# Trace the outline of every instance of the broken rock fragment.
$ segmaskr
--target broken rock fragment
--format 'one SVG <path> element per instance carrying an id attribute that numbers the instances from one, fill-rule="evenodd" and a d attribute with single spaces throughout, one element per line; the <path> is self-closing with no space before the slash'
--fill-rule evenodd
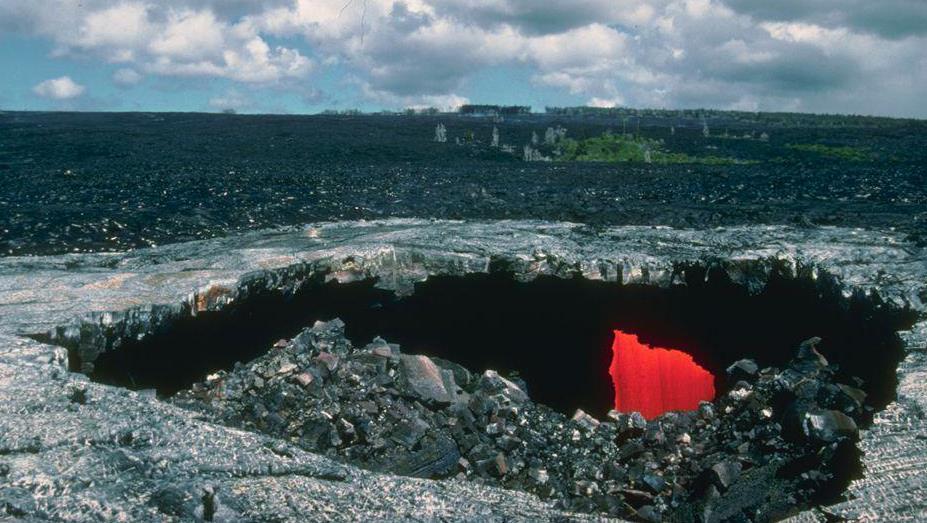
<path id="1" fill-rule="evenodd" d="M 858 435 L 858 428 L 854 420 L 842 412 L 834 410 L 824 410 L 820 411 L 812 411 L 805 414 L 803 429 L 807 437 L 830 443 L 846 438 L 855 440 Z"/>
<path id="2" fill-rule="evenodd" d="M 813 337 L 801 343 L 797 353 L 796 359 L 800 362 L 809 365 L 813 365 L 824 368 L 828 366 L 828 360 L 817 350 L 817 346 L 822 340 L 818 337 Z"/>
<path id="3" fill-rule="evenodd" d="M 520 387 L 513 382 L 499 375 L 498 372 L 491 370 L 486 370 L 479 380 L 477 385 L 480 390 L 492 393 L 500 393 L 513 402 L 517 404 L 528 401 L 528 396 Z"/>
<path id="4" fill-rule="evenodd" d="M 580 427 L 587 431 L 591 431 L 596 429 L 600 423 L 597 419 L 588 414 L 581 409 L 577 409 L 572 418 L 572 421 L 576 422 Z"/>
<path id="5" fill-rule="evenodd" d="M 460 460 L 463 459 L 455 442 L 451 438 L 442 435 L 437 437 L 427 437 L 423 439 L 419 450 L 397 461 L 394 468 L 399 473 L 415 477 L 428 478 L 442 478 L 450 476 L 460 467 Z"/>
<path id="6" fill-rule="evenodd" d="M 400 358 L 400 371 L 406 393 L 426 401 L 444 404 L 451 403 L 453 398 L 452 393 L 445 385 L 448 380 L 453 384 L 453 376 L 448 377 L 429 357 L 421 355 L 415 356 L 403 354 Z"/>
<path id="7" fill-rule="evenodd" d="M 742 467 L 740 463 L 733 461 L 725 461 L 714 465 L 706 472 L 706 479 L 709 481 L 722 492 L 726 491 L 739 478 Z"/>
<path id="8" fill-rule="evenodd" d="M 729 366 L 726 370 L 726 372 L 732 382 L 743 381 L 749 381 L 755 378 L 759 372 L 759 368 L 755 361 L 748 359 L 742 359 Z"/>
<path id="9" fill-rule="evenodd" d="M 305 372 L 299 374 L 295 376 L 296 381 L 303 387 L 308 387 L 312 383 L 314 379 L 311 373 Z"/>
<path id="10" fill-rule="evenodd" d="M 365 347 L 366 351 L 376 356 L 384 358 L 389 358 L 394 354 L 398 354 L 399 352 L 398 346 L 390 344 L 381 338 L 376 336 L 372 342 Z"/>

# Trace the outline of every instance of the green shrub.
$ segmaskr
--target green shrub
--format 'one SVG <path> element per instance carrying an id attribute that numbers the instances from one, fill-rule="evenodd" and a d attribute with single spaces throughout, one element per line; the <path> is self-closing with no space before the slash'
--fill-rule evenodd
<path id="1" fill-rule="evenodd" d="M 847 146 L 829 146 L 821 144 L 787 144 L 786 147 L 793 150 L 817 154 L 831 158 L 840 159 L 848 161 L 865 161 L 874 159 L 867 149 Z"/>
<path id="2" fill-rule="evenodd" d="M 733 158 L 728 158 L 712 156 L 704 157 L 695 157 L 680 153 L 671 152 L 664 150 L 662 141 L 639 136 L 606 133 L 600 136 L 579 140 L 565 138 L 559 144 L 559 155 L 554 155 L 561 161 L 634 162 L 668 164 L 693 163 L 717 165 L 727 165 L 737 163 L 746 163 Z"/>

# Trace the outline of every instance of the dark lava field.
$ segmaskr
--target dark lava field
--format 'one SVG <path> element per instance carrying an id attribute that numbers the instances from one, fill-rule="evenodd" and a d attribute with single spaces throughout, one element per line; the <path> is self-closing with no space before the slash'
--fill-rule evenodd
<path id="1" fill-rule="evenodd" d="M 404 217 L 454 219 L 542 219 L 613 225 L 635 224 L 698 228 L 750 224 L 830 225 L 901 230 L 920 245 L 927 239 L 927 122 L 873 118 L 750 113 L 641 112 L 630 117 L 531 115 L 504 118 L 455 115 L 366 115 L 254 116 L 205 114 L 91 113 L 7 113 L 0 113 L 0 256 L 120 250 L 219 236 L 238 231 L 319 221 Z M 581 141 L 608 132 L 659 142 L 666 151 L 694 158 L 721 157 L 726 162 L 627 162 L 523 161 L 523 147 L 549 127 L 565 127 L 567 137 Z M 510 152 L 489 146 L 494 125 Z M 447 143 L 435 142 L 435 126 L 440 123 L 447 127 Z"/>

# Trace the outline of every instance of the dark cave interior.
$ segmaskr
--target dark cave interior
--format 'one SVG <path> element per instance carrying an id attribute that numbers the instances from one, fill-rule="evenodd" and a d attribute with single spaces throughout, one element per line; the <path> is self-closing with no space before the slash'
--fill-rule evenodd
<path id="1" fill-rule="evenodd" d="M 904 350 L 896 331 L 913 321 L 910 315 L 860 294 L 845 299 L 837 289 L 813 280 L 773 276 L 762 291 L 754 294 L 731 282 L 722 271 L 687 270 L 685 284 L 663 288 L 641 285 L 625 285 L 575 278 L 540 277 L 530 282 L 518 282 L 507 271 L 463 276 L 436 276 L 416 285 L 414 295 L 402 298 L 374 286 L 373 280 L 343 284 L 324 282 L 322 275 L 293 295 L 271 292 L 255 295 L 218 311 L 180 319 L 140 340 L 128 340 L 96 359 L 91 377 L 95 381 L 137 389 L 156 389 L 160 395 L 171 395 L 214 372 L 257 357 L 279 339 L 291 337 L 317 320 L 343 319 L 350 341 L 358 347 L 378 336 L 401 345 L 403 353 L 435 356 L 459 363 L 476 372 L 491 368 L 523 379 L 533 400 L 570 415 L 578 407 L 600 417 L 613 406 L 614 390 L 608 373 L 614 329 L 638 335 L 645 344 L 682 350 L 715 376 L 718 393 L 724 393 L 724 368 L 740 358 L 753 358 L 762 366 L 781 365 L 790 360 L 800 342 L 815 335 L 822 338 L 819 350 L 847 376 L 860 376 L 872 407 L 881 408 L 895 396 L 895 370 Z M 81 368 L 72 351 L 71 369 Z"/>

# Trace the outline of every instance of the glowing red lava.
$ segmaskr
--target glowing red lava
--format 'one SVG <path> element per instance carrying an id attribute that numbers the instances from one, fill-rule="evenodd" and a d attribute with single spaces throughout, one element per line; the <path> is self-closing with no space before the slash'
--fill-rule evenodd
<path id="1" fill-rule="evenodd" d="M 697 409 L 699 402 L 713 400 L 715 393 L 713 375 L 695 363 L 691 356 L 681 351 L 654 347 L 641 343 L 637 336 L 616 330 L 612 349 L 613 357 L 609 370 L 615 390 L 614 404 L 616 410 L 623 412 L 640 412 L 648 420 L 669 411 Z"/>

